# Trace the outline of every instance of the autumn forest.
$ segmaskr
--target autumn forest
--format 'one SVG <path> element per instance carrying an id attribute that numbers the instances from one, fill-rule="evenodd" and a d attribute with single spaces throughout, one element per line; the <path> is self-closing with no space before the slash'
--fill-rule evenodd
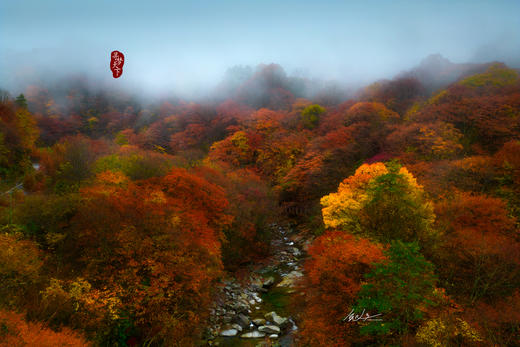
<path id="1" fill-rule="evenodd" d="M 519 346 L 520 338 L 520 71 L 501 63 L 455 64 L 436 54 L 410 70 L 351 92 L 326 85 L 316 87 L 311 80 L 291 76 L 278 64 L 231 68 L 213 96 L 201 101 L 170 97 L 147 103 L 127 91 L 91 87 L 85 77 L 70 77 L 54 85 L 32 84 L 19 96 L 2 91 L 0 106 L 0 346 L 493 346 Z"/>

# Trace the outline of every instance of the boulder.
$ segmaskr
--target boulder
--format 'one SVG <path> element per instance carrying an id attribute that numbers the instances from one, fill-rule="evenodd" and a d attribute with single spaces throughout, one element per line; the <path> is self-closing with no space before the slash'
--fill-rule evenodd
<path id="1" fill-rule="evenodd" d="M 252 321 L 256 326 L 260 326 L 265 324 L 266 322 L 266 320 L 262 318 L 256 318 L 258 319 L 253 319 Z"/>
<path id="2" fill-rule="evenodd" d="M 297 248 L 296 247 L 292 247 L 291 250 L 293 254 L 293 255 L 297 257 L 301 255 L 301 251 Z"/>
<path id="3" fill-rule="evenodd" d="M 237 312 L 247 312 L 249 305 L 246 303 L 239 301 L 232 305 L 233 310 Z"/>
<path id="4" fill-rule="evenodd" d="M 265 333 L 264 333 L 257 331 L 253 331 L 241 335 L 242 338 L 261 338 L 265 336 Z"/>
<path id="5" fill-rule="evenodd" d="M 258 327 L 258 331 L 268 334 L 276 334 L 280 333 L 280 329 L 278 326 L 274 325 L 267 325 L 263 326 Z"/>
<path id="6" fill-rule="evenodd" d="M 237 323 L 243 327 L 243 328 L 247 328 L 248 327 L 250 323 L 250 319 L 245 315 L 241 313 L 237 315 L 236 318 Z"/>
<path id="7" fill-rule="evenodd" d="M 229 337 L 236 336 L 238 332 L 236 329 L 228 329 L 220 332 L 220 336 Z"/>
<path id="8" fill-rule="evenodd" d="M 234 323 L 233 325 L 232 323 L 232 328 L 237 330 L 238 332 L 242 332 L 243 328 L 238 324 Z"/>
<path id="9" fill-rule="evenodd" d="M 291 271 L 288 275 L 283 278 L 281 282 L 276 286 L 279 287 L 294 287 L 296 282 L 299 278 L 303 277 L 303 275 L 301 272 L 297 271 Z"/>
<path id="10" fill-rule="evenodd" d="M 263 287 L 266 288 L 267 288 L 273 285 L 275 281 L 274 277 L 271 276 L 267 278 L 263 283 Z"/>
<path id="11" fill-rule="evenodd" d="M 276 314 L 277 313 L 273 311 L 266 314 L 264 317 L 268 320 L 274 323 L 278 326 L 282 328 L 285 328 L 289 322 L 287 318 L 282 317 Z"/>

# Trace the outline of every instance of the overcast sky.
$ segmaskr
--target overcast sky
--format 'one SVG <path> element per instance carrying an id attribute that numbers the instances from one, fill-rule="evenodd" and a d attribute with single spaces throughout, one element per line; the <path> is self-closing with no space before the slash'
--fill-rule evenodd
<path id="1" fill-rule="evenodd" d="M 390 76 L 418 64 L 428 54 L 439 53 L 455 62 L 500 60 L 513 65 L 520 65 L 520 0 L 415 1 L 383 0 L 336 1 L 330 0 L 188 0 L 184 1 L 122 0 L 0 0 L 0 87 L 13 88 L 27 77 L 59 71 L 78 71 L 100 78 L 109 84 L 137 84 L 151 90 L 164 87 L 189 88 L 217 83 L 228 67 L 239 64 L 252 65 L 275 62 L 281 64 L 290 75 L 295 73 L 345 81 L 358 81 Z M 115 81 L 109 70 L 109 54 L 113 49 L 123 52 L 126 58 L 123 76 Z"/>

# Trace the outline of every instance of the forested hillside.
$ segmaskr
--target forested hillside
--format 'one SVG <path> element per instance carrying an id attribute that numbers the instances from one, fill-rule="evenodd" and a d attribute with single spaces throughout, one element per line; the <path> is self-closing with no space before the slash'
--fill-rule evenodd
<path id="1" fill-rule="evenodd" d="M 212 96 L 195 101 L 169 97 L 149 102 L 127 92 L 97 88 L 81 78 L 72 78 L 53 85 L 33 84 L 17 97 L 2 92 L 0 110 L 0 346 L 188 346 L 232 344 L 278 346 L 279 338 L 291 330 L 291 346 L 514 346 L 520 343 L 520 73 L 501 63 L 453 64 L 435 55 L 418 67 L 389 80 L 379 81 L 352 92 L 288 75 L 276 64 L 231 70 Z M 279 255 L 277 224 L 291 229 L 291 240 L 301 246 L 300 268 L 291 268 L 291 290 L 283 292 L 283 308 L 279 308 L 267 272 L 259 277 L 258 293 L 265 292 L 261 299 L 290 315 L 294 329 L 282 323 L 259 331 L 259 337 L 227 339 L 209 327 L 214 308 L 230 279 L 245 285 L 257 265 Z M 259 321 L 236 328 L 239 310 L 232 309 L 236 316 L 218 323 L 221 331 L 237 330 L 229 336 L 271 325 Z M 255 312 L 242 312 L 254 322 Z M 274 277 L 275 284 L 289 280 Z M 276 313 L 266 320 L 277 322 Z"/>

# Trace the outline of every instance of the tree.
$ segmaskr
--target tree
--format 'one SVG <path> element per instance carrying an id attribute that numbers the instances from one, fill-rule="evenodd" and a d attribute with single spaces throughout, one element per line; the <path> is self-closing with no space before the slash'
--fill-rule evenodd
<path id="1" fill-rule="evenodd" d="M 276 210 L 275 201 L 267 182 L 252 170 L 248 169 L 236 169 L 230 170 L 214 165 L 212 167 L 202 166 L 195 169 L 196 173 L 207 180 L 224 188 L 229 205 L 226 212 L 234 217 L 231 224 L 223 230 L 224 238 L 222 242 L 222 260 L 226 269 L 234 271 L 243 265 L 266 256 L 269 251 L 269 244 L 271 237 L 271 229 L 269 224 L 272 220 Z"/>
<path id="2" fill-rule="evenodd" d="M 440 247 L 434 258 L 438 266 L 441 278 L 445 284 L 447 290 L 462 301 L 472 303 L 482 300 L 490 302 L 511 294 L 513 290 L 520 285 L 520 246 L 515 228 L 515 220 L 509 217 L 505 204 L 501 199 L 475 194 L 460 192 L 439 202 L 436 207 L 439 227 L 446 231 L 446 235 Z"/>
<path id="3" fill-rule="evenodd" d="M 123 344 L 132 337 L 143 343 L 174 341 L 180 346 L 194 345 L 208 314 L 214 286 L 223 269 L 221 247 L 226 231 L 234 227 L 225 190 L 196 174 L 177 168 L 169 171 L 165 176 L 133 181 L 119 171 L 105 171 L 96 175 L 91 184 L 82 186 L 78 193 L 63 193 L 59 195 L 30 195 L 15 213 L 16 221 L 22 225 L 24 231 L 38 241 L 46 255 L 45 269 L 51 276 L 41 280 L 49 283 L 41 292 L 41 301 L 30 311 L 33 318 L 49 322 L 55 327 L 68 326 L 83 330 L 89 338 L 101 345 Z M 37 249 L 27 241 L 18 242 L 6 237 L 4 253 L 0 252 L 7 259 L 15 249 L 16 261 L 1 261 L 6 271 L 0 270 L 0 277 L 9 278 L 7 290 L 13 293 L 21 293 L 20 282 L 26 283 L 37 274 Z M 254 214 L 251 210 L 248 215 L 239 219 L 252 222 Z M 35 290 L 42 288 L 28 284 Z"/>
<path id="4" fill-rule="evenodd" d="M 480 302 L 473 306 L 466 307 L 464 314 L 465 319 L 480 328 L 481 334 L 485 339 L 486 345 L 493 345 L 506 346 L 515 345 L 516 341 L 520 341 L 520 291 L 515 288 L 515 292 L 508 296 L 499 298 L 492 303 Z"/>
<path id="5" fill-rule="evenodd" d="M 173 165 L 173 157 L 168 155 L 136 148 L 128 145 L 120 148 L 118 153 L 108 155 L 98 158 L 94 164 L 94 173 L 100 173 L 107 171 L 121 172 L 126 176 L 132 180 L 149 179 L 147 178 L 163 176 L 169 172 Z"/>
<path id="6" fill-rule="evenodd" d="M 34 291 L 37 290 L 37 285 L 39 281 L 40 270 L 43 263 L 41 259 L 37 244 L 31 241 L 22 239 L 21 235 L 17 235 L 2 233 L 0 236 L 0 281 L 2 284 L 0 287 L 0 305 L 3 307 L 13 306 L 15 303 L 21 306 L 25 305 L 35 295 Z"/>
<path id="7" fill-rule="evenodd" d="M 30 165 L 30 153 L 34 150 L 34 146 L 39 134 L 39 130 L 32 114 L 26 108 L 16 107 L 10 102 L 5 103 L 0 103 L 0 160 L 4 165 L 0 166 L 0 175 L 5 176 L 19 176 L 29 169 Z"/>
<path id="8" fill-rule="evenodd" d="M 22 108 L 18 110 L 17 109 L 16 114 L 17 120 L 16 125 L 20 135 L 21 140 L 21 144 L 26 151 L 28 152 L 32 150 L 37 139 L 39 134 L 39 130 L 36 124 L 36 122 L 31 113 L 25 108 Z"/>
<path id="9" fill-rule="evenodd" d="M 419 251 L 419 246 L 415 243 L 405 243 L 399 241 L 392 241 L 390 248 L 384 253 L 388 257 L 388 261 L 377 264 L 370 273 L 365 276 L 367 283 L 362 286 L 358 294 L 358 299 L 354 308 L 355 312 L 360 313 L 364 310 L 373 314 L 381 314 L 381 321 L 368 322 L 360 328 L 360 333 L 378 336 L 387 336 L 383 340 L 404 335 L 410 330 L 414 330 L 419 322 L 425 320 L 427 307 L 435 305 L 435 288 L 437 279 L 434 273 L 434 267 Z"/>
<path id="10" fill-rule="evenodd" d="M 517 72 L 499 64 L 492 64 L 485 73 L 471 76 L 451 86 L 432 97 L 415 115 L 414 119 L 420 121 L 441 121 L 451 123 L 458 129 L 463 136 L 461 142 L 466 152 L 497 151 L 504 143 L 517 138 L 519 127 L 520 101 L 519 78 Z"/>
<path id="11" fill-rule="evenodd" d="M 325 112 L 326 110 L 322 107 L 319 105 L 315 104 L 313 105 L 307 106 L 301 113 L 301 120 L 304 127 L 308 129 L 312 129 L 316 128 L 319 122 L 319 118 L 321 114 Z"/>
<path id="12" fill-rule="evenodd" d="M 447 315 L 441 317 L 432 319 L 425 322 L 417 331 L 416 337 L 419 343 L 434 347 L 457 345 L 471 346 L 472 345 L 477 345 L 484 340 L 483 339 L 477 330 L 468 324 L 468 322 L 460 318 Z"/>
<path id="13" fill-rule="evenodd" d="M 82 189 L 82 206 L 73 218 L 62 247 L 67 250 L 60 261 L 95 284 L 96 289 L 106 288 L 115 293 L 122 304 L 118 315 L 127 317 L 129 324 L 133 325 L 143 341 L 175 341 L 181 346 L 192 345 L 201 332 L 201 323 L 207 316 L 214 282 L 221 273 L 221 249 L 222 232 L 232 223 L 232 217 L 226 213 L 228 204 L 223 189 L 183 169 L 172 169 L 167 176 L 132 182 L 119 173 L 106 173 L 98 175 L 96 185 Z M 118 320 L 114 320 L 99 333 L 106 333 L 108 338 L 115 338 L 107 329 L 122 323 Z"/>
<path id="14" fill-rule="evenodd" d="M 24 95 L 25 94 L 21 94 L 16 98 L 15 102 L 19 107 L 27 109 L 27 101 Z"/>
<path id="15" fill-rule="evenodd" d="M 316 204 L 323 195 L 328 193 L 336 188 L 343 178 L 351 174 L 355 169 L 356 164 L 364 155 L 360 145 L 353 136 L 353 129 L 350 127 L 346 127 L 339 123 L 338 127 L 322 136 L 310 138 L 309 141 L 295 164 L 287 173 L 280 182 L 280 187 L 283 193 L 282 199 L 307 204 L 311 202 Z M 315 218 L 321 220 L 321 215 Z"/>
<path id="16" fill-rule="evenodd" d="M 349 125 L 353 124 L 357 122 L 365 122 L 369 123 L 374 128 L 379 127 L 387 123 L 391 123 L 395 122 L 399 120 L 399 116 L 397 113 L 386 108 L 383 104 L 375 102 L 358 102 L 350 108 L 347 112 L 345 120 L 345 125 Z"/>
<path id="17" fill-rule="evenodd" d="M 361 226 L 359 222 L 359 213 L 365 203 L 367 202 L 368 198 L 366 191 L 369 182 L 376 177 L 386 174 L 388 171 L 386 167 L 383 163 L 377 163 L 369 165 L 364 164 L 359 167 L 353 175 L 341 182 L 336 193 L 332 193 L 326 196 L 324 196 L 321 200 L 324 225 L 329 228 L 337 228 L 355 233 L 361 232 Z"/>
<path id="18" fill-rule="evenodd" d="M 495 87 L 501 87 L 514 84 L 518 81 L 520 77 L 517 71 L 513 69 L 508 68 L 504 64 L 498 63 L 494 63 L 483 73 L 474 75 L 463 79 L 460 83 L 461 85 L 468 86 L 472 88 Z"/>
<path id="19" fill-rule="evenodd" d="M 4 347 L 11 346 L 29 346 L 52 347 L 83 347 L 92 346 L 89 342 L 85 340 L 82 336 L 68 328 L 63 328 L 58 332 L 53 331 L 39 323 L 28 322 L 24 319 L 22 314 L 17 313 L 10 311 L 0 310 L 0 338 L 1 336 L 0 346 Z"/>
<path id="20" fill-rule="evenodd" d="M 270 134 L 263 143 L 257 150 L 256 164 L 263 174 L 271 180 L 277 183 L 292 169 L 303 152 L 308 140 L 305 133 L 298 133 L 288 132 L 281 129 Z"/>
<path id="21" fill-rule="evenodd" d="M 218 161 L 222 161 L 230 164 L 236 167 L 240 167 L 252 163 L 254 159 L 254 152 L 249 143 L 249 139 L 247 135 L 244 131 L 238 131 L 223 140 L 215 143 L 211 146 L 209 157 L 211 160 Z"/>
<path id="22" fill-rule="evenodd" d="M 387 136 L 387 143 L 388 147 L 392 148 L 394 154 L 405 156 L 409 153 L 413 153 L 421 160 L 433 160 L 452 158 L 461 153 L 463 146 L 459 143 L 462 136 L 458 130 L 452 124 L 439 121 L 432 123 L 413 123 L 402 126 L 397 126 L 393 132 Z"/>
<path id="23" fill-rule="evenodd" d="M 373 243 L 366 239 L 358 238 L 340 231 L 329 231 L 315 240 L 309 250 L 309 259 L 305 264 L 306 276 L 303 284 L 306 295 L 304 317 L 301 327 L 301 336 L 305 345 L 347 346 L 357 338 L 357 330 L 354 325 L 349 325 L 342 320 L 348 315 L 360 289 L 364 274 L 372 268 L 374 263 L 379 263 L 385 259 L 380 245 Z"/>
<path id="24" fill-rule="evenodd" d="M 406 112 L 414 102 L 424 95 L 424 89 L 420 82 L 415 78 L 406 77 L 403 77 L 388 81 L 377 82 L 370 85 L 363 90 L 362 99 L 372 102 L 380 102 L 390 109 L 404 116 Z"/>
<path id="25" fill-rule="evenodd" d="M 433 206 L 426 198 L 423 189 L 406 169 L 391 162 L 386 165 L 382 163 L 364 164 L 357 169 L 354 175 L 346 179 L 340 184 L 337 192 L 329 194 L 321 199 L 324 226 L 331 228 L 337 228 L 352 233 L 372 238 L 381 242 L 388 242 L 395 239 L 406 241 L 419 241 L 424 244 L 434 241 L 435 233 L 432 227 L 434 219 Z"/>

